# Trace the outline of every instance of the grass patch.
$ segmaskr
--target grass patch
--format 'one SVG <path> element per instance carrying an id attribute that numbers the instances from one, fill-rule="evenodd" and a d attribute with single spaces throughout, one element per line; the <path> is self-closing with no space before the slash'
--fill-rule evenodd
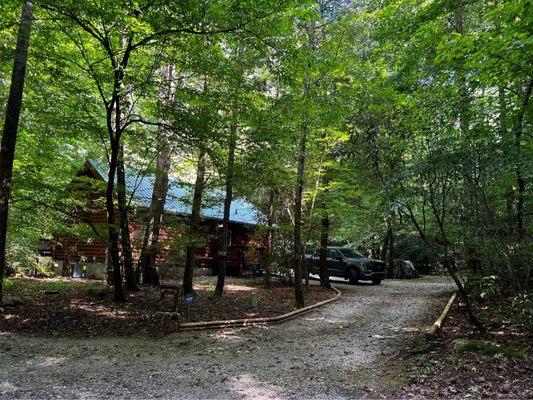
<path id="1" fill-rule="evenodd" d="M 3 289 L 5 290 L 9 290 L 13 288 L 14 287 L 14 283 L 13 280 L 9 279 L 10 278 L 5 278 L 3 281 Z"/>
<path id="2" fill-rule="evenodd" d="M 60 293 L 66 291 L 68 287 L 67 283 L 63 281 L 48 281 L 50 282 L 46 282 L 42 285 L 42 289 L 46 292 L 51 292 L 56 291 Z"/>

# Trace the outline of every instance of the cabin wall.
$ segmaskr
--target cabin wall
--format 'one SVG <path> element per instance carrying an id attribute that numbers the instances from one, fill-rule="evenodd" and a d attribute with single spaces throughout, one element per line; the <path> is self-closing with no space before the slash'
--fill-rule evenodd
<path id="1" fill-rule="evenodd" d="M 52 248 L 52 258 L 59 264 L 61 269 L 63 265 L 68 266 L 81 261 L 88 263 L 91 270 L 99 270 L 92 275 L 102 275 L 107 261 L 107 250 L 105 242 L 94 234 L 84 240 L 73 236 L 55 236 Z M 169 279 L 183 276 L 183 271 L 186 228 L 182 219 L 181 223 L 174 220 L 163 223 L 160 231 L 158 256 L 156 262 L 163 274 Z M 205 238 L 204 244 L 196 247 L 196 274 L 210 275 L 218 273 L 218 257 L 221 246 L 222 229 L 220 221 L 214 220 L 203 220 L 201 226 L 201 230 Z M 250 242 L 249 230 L 242 224 L 232 223 L 230 227 L 231 233 L 231 244 L 228 251 L 227 270 L 228 275 L 239 275 L 247 268 L 245 256 Z M 144 223 L 133 217 L 130 223 L 130 230 L 134 262 L 137 263 L 140 256 L 144 231 Z M 91 213 L 88 219 L 98 229 L 102 230 L 107 220 L 105 211 Z M 71 274 L 65 270 L 63 274 Z"/>
<path id="2" fill-rule="evenodd" d="M 104 274 L 107 261 L 107 250 L 105 241 L 94 232 L 89 230 L 83 239 L 72 235 L 57 235 L 53 238 L 52 257 L 56 263 L 66 267 L 60 271 L 65 275 L 70 275 L 69 265 L 80 262 L 89 265 L 91 270 L 102 270 Z M 182 276 L 183 272 L 187 230 L 187 216 L 164 214 L 160 232 L 158 257 L 156 261 L 161 271 L 168 275 L 170 279 Z M 196 248 L 196 257 L 195 274 L 213 274 L 217 272 L 222 233 L 222 226 L 221 221 L 212 219 L 202 220 L 200 228 L 205 239 L 203 243 Z M 73 181 L 69 190 L 76 193 L 81 198 L 87 198 L 87 206 L 84 210 L 80 210 L 83 216 L 103 237 L 107 236 L 107 214 L 102 201 L 105 197 L 105 189 L 97 183 L 93 185 L 83 180 L 79 182 Z M 240 275 L 246 268 L 246 261 L 245 257 L 250 241 L 249 228 L 242 224 L 230 222 L 231 242 L 228 253 L 227 268 L 228 274 Z M 134 261 L 136 264 L 141 252 L 144 230 L 145 209 L 133 209 L 129 223 Z M 89 164 L 86 168 L 78 173 L 77 177 L 92 178 L 102 184 L 102 180 L 96 171 Z M 118 226 L 120 219 L 118 209 L 114 218 Z M 79 220 L 73 220 L 72 224 L 81 224 Z"/>

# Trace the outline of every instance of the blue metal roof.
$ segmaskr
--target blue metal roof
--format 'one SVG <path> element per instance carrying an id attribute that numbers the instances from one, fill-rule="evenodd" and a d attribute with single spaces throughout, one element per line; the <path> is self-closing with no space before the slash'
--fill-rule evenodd
<path id="1" fill-rule="evenodd" d="M 133 202 L 136 206 L 146 208 L 150 207 L 155 177 L 153 174 L 144 174 L 140 172 L 129 168 L 125 168 L 126 184 L 126 191 L 128 195 L 132 197 Z M 192 210 L 193 187 L 173 180 L 169 180 L 169 186 L 165 203 L 165 212 L 186 215 L 190 215 Z M 235 222 L 249 224 L 258 225 L 257 219 L 261 213 L 254 206 L 243 199 L 238 197 L 233 199 L 230 210 L 230 221 Z M 225 192 L 220 190 L 205 190 L 203 197 L 201 214 L 203 218 L 223 219 L 223 208 Z M 87 160 L 105 182 L 107 181 L 108 169 L 108 164 L 93 160 Z"/>

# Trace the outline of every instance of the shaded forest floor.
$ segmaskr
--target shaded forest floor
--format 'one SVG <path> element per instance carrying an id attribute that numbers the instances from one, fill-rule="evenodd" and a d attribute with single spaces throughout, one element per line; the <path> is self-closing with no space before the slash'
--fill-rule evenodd
<path id="1" fill-rule="evenodd" d="M 500 399 L 533 399 L 533 330 L 531 330 L 531 310 L 519 307 L 509 298 L 495 301 L 492 307 L 478 307 L 478 315 L 482 317 L 488 329 L 488 333 L 483 337 L 469 324 L 460 304 L 455 305 L 449 315 L 443 331 L 437 337 L 426 344 L 419 342 L 404 351 L 396 368 L 405 383 L 404 387 L 394 393 L 394 397 L 403 398 L 414 398 L 477 399 L 481 398 Z"/>
<path id="2" fill-rule="evenodd" d="M 45 279 L 19 278 L 7 280 L 5 294 L 5 302 L 13 305 L 0 308 L 0 334 L 13 333 L 65 337 L 117 336 L 141 335 L 160 336 L 177 332 L 181 322 L 203 321 L 275 316 L 294 310 L 294 289 L 273 280 L 271 289 L 267 290 L 262 287 L 261 283 L 251 279 L 228 278 L 224 297 L 213 299 L 212 294 L 216 280 L 211 278 L 198 278 L 195 283 L 196 299 L 187 312 L 187 306 L 180 295 L 175 313 L 172 296 L 167 296 L 164 303 L 160 303 L 160 288 L 144 287 L 141 291 L 129 295 L 128 303 L 118 304 L 113 302 L 113 293 L 103 282 L 74 279 Z M 311 285 L 306 295 L 306 304 L 309 305 L 333 297 L 335 292 Z M 252 291 L 258 294 L 258 306 L 254 309 L 251 301 Z"/>

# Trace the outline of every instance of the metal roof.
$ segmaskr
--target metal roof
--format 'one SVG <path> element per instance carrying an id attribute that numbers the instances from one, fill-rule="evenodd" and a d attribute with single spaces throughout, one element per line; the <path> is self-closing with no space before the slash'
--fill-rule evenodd
<path id="1" fill-rule="evenodd" d="M 150 207 L 155 177 L 153 174 L 146 174 L 126 167 L 125 170 L 127 195 L 132 198 L 133 202 L 136 206 L 146 208 Z M 165 212 L 186 215 L 190 215 L 192 210 L 193 187 L 173 180 L 169 179 L 169 186 L 165 203 Z M 230 210 L 230 221 L 247 224 L 258 225 L 257 221 L 260 213 L 252 204 L 247 202 L 241 198 L 233 198 Z M 223 207 L 225 192 L 220 190 L 205 190 L 203 196 L 202 207 L 201 214 L 203 218 L 223 219 Z M 107 181 L 108 171 L 108 164 L 94 160 L 86 161 L 92 166 L 104 181 Z"/>

